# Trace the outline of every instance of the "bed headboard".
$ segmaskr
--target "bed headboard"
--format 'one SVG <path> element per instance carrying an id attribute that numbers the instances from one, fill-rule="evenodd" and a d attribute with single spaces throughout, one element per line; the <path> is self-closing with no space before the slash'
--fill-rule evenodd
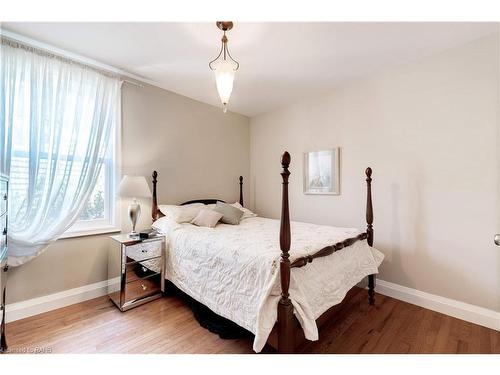
<path id="1" fill-rule="evenodd" d="M 153 222 L 160 217 L 164 216 L 158 208 L 157 191 L 158 175 L 157 171 L 153 171 L 152 176 L 152 183 L 153 187 L 152 198 L 152 220 Z M 224 202 L 223 200 L 217 199 L 197 199 L 191 200 L 183 203 L 180 205 L 185 205 L 195 203 L 211 204 L 215 204 L 218 202 Z M 239 175 L 239 202 L 243 207 L 243 177 Z"/>
<path id="2" fill-rule="evenodd" d="M 221 202 L 225 203 L 225 201 L 217 199 L 194 199 L 196 200 L 192 200 L 185 202 L 181 203 L 181 205 L 185 205 L 197 203 L 202 203 L 206 205 L 212 204 L 216 204 L 217 202 Z"/>

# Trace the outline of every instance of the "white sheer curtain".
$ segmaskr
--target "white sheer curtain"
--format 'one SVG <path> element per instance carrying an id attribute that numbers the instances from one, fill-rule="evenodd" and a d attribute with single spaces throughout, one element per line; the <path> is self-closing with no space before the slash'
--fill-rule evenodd
<path id="1" fill-rule="evenodd" d="M 8 173 L 12 159 L 19 158 L 24 162 L 25 174 L 11 174 L 9 197 L 9 265 L 16 266 L 22 264 L 38 255 L 70 227 L 77 219 L 96 183 L 112 132 L 116 125 L 120 108 L 120 81 L 118 77 L 109 76 L 91 68 L 54 55 L 3 39 L 1 45 L 0 68 L 0 118 L 2 129 L 0 133 L 1 159 L 0 168 Z"/>

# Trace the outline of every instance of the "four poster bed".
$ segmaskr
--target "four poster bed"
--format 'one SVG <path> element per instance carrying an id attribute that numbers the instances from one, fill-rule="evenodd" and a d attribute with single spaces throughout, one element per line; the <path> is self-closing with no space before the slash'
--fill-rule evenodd
<path id="1" fill-rule="evenodd" d="M 262 218 L 245 219 L 238 225 L 219 224 L 216 228 L 200 228 L 190 224 L 168 224 L 167 234 L 168 254 L 166 278 L 184 292 L 212 310 L 255 334 L 254 351 L 260 351 L 266 342 L 281 353 L 292 353 L 306 339 L 318 339 L 317 329 L 329 320 L 337 309 L 338 305 L 362 278 L 368 277 L 368 303 L 373 306 L 375 295 L 375 275 L 383 258 L 382 254 L 372 247 L 374 238 L 371 187 L 372 168 L 366 168 L 367 197 L 366 202 L 366 217 L 367 227 L 365 232 L 349 228 L 339 228 L 302 223 L 290 222 L 288 193 L 290 154 L 286 151 L 281 157 L 282 194 L 281 217 L 280 221 Z M 152 220 L 160 222 L 163 215 L 157 199 L 157 189 L 158 173 L 153 171 L 153 191 Z M 214 205 L 219 199 L 198 199 L 186 202 L 181 205 L 197 204 Z M 243 206 L 243 178 L 239 177 L 239 204 Z"/>

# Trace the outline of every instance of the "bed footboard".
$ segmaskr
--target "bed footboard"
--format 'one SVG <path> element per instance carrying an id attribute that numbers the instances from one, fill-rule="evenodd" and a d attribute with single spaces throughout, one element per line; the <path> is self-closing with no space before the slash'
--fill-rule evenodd
<path id="1" fill-rule="evenodd" d="M 280 269 L 281 297 L 278 306 L 278 323 L 277 321 L 278 351 L 281 353 L 292 353 L 295 349 L 295 330 L 293 308 L 289 294 L 290 278 L 291 268 L 304 266 L 317 258 L 327 256 L 360 240 L 366 239 L 369 246 L 373 246 L 373 239 L 374 235 L 373 226 L 373 212 L 371 191 L 372 169 L 369 167 L 365 170 L 367 186 L 367 195 L 366 216 L 367 228 L 366 232 L 354 237 L 324 248 L 312 255 L 300 258 L 291 263 L 289 253 L 291 242 L 291 236 L 289 206 L 288 191 L 289 177 L 290 175 L 289 166 L 291 159 L 290 154 L 285 151 L 281 159 L 282 170 L 281 174 L 282 178 L 282 199 L 280 229 L 280 246 L 281 252 Z M 368 301 L 370 305 L 374 304 L 375 275 L 368 275 Z"/>

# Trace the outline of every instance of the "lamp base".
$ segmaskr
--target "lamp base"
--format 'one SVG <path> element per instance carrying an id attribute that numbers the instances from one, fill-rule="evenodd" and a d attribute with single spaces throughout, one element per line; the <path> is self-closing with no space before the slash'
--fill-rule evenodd
<path id="1" fill-rule="evenodd" d="M 134 202 L 129 205 L 128 210 L 129 219 L 130 219 L 132 226 L 132 230 L 129 235 L 130 238 L 137 237 L 138 237 L 138 234 L 135 229 L 136 228 L 136 224 L 139 218 L 141 213 L 141 209 L 139 204 L 135 198 L 133 201 Z"/>

